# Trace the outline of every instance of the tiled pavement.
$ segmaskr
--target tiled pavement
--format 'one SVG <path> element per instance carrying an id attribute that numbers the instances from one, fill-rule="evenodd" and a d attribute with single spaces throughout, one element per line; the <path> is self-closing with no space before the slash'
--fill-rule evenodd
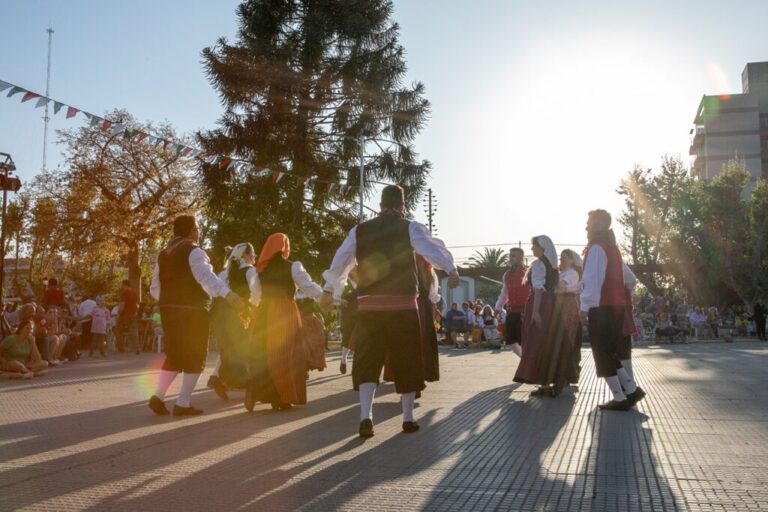
<path id="1" fill-rule="evenodd" d="M 225 404 L 204 387 L 207 371 L 192 400 L 207 413 L 197 418 L 154 417 L 145 405 L 159 361 L 150 355 L 113 357 L 70 364 L 32 382 L 0 382 L 0 510 L 222 511 L 227 510 L 596 510 L 768 510 L 768 345 L 752 341 L 643 348 L 635 351 L 635 373 L 649 395 L 633 413 L 598 412 L 595 405 L 608 399 L 607 388 L 595 378 L 590 354 L 585 351 L 580 389 L 555 399 L 529 399 L 530 388 L 510 382 L 517 360 L 510 352 L 442 350 L 442 380 L 428 387 L 416 411 L 423 430 L 414 434 L 400 434 L 399 405 L 391 384 L 380 387 L 374 411 L 377 436 L 365 442 L 356 436 L 358 414 L 350 377 L 338 375 L 338 353 L 329 353 L 329 370 L 311 375 L 308 406 L 276 414 L 263 405 L 249 415 L 241 406 L 241 393 Z"/>

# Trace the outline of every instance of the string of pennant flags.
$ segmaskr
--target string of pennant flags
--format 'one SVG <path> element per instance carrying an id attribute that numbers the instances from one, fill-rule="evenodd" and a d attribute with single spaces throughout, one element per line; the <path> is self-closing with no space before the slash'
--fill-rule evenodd
<path id="1" fill-rule="evenodd" d="M 216 166 L 220 169 L 236 172 L 254 172 L 257 177 L 271 178 L 272 183 L 278 184 L 286 176 L 298 180 L 300 185 L 312 183 L 330 193 L 335 191 L 347 199 L 355 193 L 351 185 L 337 181 L 331 181 L 311 176 L 302 176 L 288 172 L 266 169 L 258 169 L 248 161 L 204 151 L 200 149 L 129 127 L 122 123 L 114 122 L 60 101 L 42 95 L 6 81 L 0 80 L 0 94 L 7 90 L 6 99 L 19 95 L 21 104 L 34 101 L 35 108 L 40 108 L 52 104 L 54 116 L 64 111 L 66 119 L 72 119 L 80 114 L 85 117 L 91 129 L 115 135 L 122 134 L 124 140 L 136 143 L 143 143 L 153 147 L 162 148 L 163 151 L 175 153 L 175 156 L 194 159 L 202 163 Z"/>

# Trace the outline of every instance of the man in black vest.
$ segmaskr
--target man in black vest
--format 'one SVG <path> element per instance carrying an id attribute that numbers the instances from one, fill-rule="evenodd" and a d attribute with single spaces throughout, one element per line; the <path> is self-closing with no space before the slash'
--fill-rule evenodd
<path id="1" fill-rule="evenodd" d="M 396 392 L 402 395 L 403 432 L 415 432 L 420 427 L 413 417 L 415 394 L 425 388 L 424 367 L 422 361 L 420 324 L 416 300 L 418 291 L 415 253 L 419 254 L 434 267 L 449 272 L 449 286 L 453 288 L 459 284 L 459 276 L 451 254 L 440 240 L 434 238 L 422 224 L 406 220 L 403 189 L 391 184 L 382 190 L 379 216 L 353 228 L 335 255 L 330 269 L 324 273 L 325 284 L 320 306 L 327 311 L 333 303 L 334 291 L 338 296 L 351 269 L 357 264 L 358 282 L 358 313 L 355 331 L 355 349 L 352 374 L 354 389 L 359 391 L 361 414 L 359 433 L 361 437 L 373 437 L 372 406 L 375 392 L 387 353 L 393 370 Z"/>
<path id="2" fill-rule="evenodd" d="M 191 395 L 205 365 L 209 332 L 209 320 L 208 311 L 211 297 L 224 297 L 235 307 L 242 307 L 242 299 L 228 288 L 226 283 L 215 275 L 207 255 L 199 246 L 199 227 L 194 216 L 186 215 L 174 219 L 174 237 L 159 255 L 151 284 L 150 293 L 159 303 L 163 333 L 163 342 L 166 358 L 161 370 L 156 391 L 149 401 L 149 407 L 158 415 L 170 414 L 163 401 L 168 389 L 179 372 L 184 372 L 181 389 L 173 409 L 173 416 L 197 415 L 204 411 L 191 406 Z"/>

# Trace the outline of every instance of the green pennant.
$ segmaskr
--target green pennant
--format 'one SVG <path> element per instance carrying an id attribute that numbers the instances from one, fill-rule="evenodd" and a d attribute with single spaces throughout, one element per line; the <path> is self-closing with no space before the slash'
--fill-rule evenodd
<path id="1" fill-rule="evenodd" d="M 64 104 L 60 103 L 61 102 L 54 101 L 54 115 L 58 114 L 62 107 L 63 109 Z"/>
<path id="2" fill-rule="evenodd" d="M 9 98 L 18 93 L 22 92 L 26 92 L 26 90 L 20 87 L 16 86 L 13 86 L 7 95 L 8 99 Z"/>

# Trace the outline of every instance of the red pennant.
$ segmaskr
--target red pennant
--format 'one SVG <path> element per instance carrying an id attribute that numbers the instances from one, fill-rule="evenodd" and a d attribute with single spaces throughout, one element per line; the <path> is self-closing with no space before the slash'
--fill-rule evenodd
<path id="1" fill-rule="evenodd" d="M 226 158 L 226 156 L 224 159 L 223 157 L 219 163 L 219 168 L 223 170 L 228 168 L 232 160 L 230 158 Z"/>
<path id="2" fill-rule="evenodd" d="M 144 132 L 141 132 L 136 136 L 135 141 L 137 142 L 141 142 L 148 137 L 148 134 Z"/>
<path id="3" fill-rule="evenodd" d="M 112 126 L 112 122 L 108 120 L 104 120 L 100 128 L 101 131 L 104 132 L 108 131 L 111 127 Z"/>
<path id="4" fill-rule="evenodd" d="M 39 98 L 40 96 L 39 94 L 31 92 L 28 91 L 21 99 L 21 103 L 23 103 L 30 100 L 35 98 Z"/>
<path id="5" fill-rule="evenodd" d="M 68 107 L 66 115 L 67 120 L 68 119 L 74 117 L 79 111 L 79 110 L 73 107 Z"/>

